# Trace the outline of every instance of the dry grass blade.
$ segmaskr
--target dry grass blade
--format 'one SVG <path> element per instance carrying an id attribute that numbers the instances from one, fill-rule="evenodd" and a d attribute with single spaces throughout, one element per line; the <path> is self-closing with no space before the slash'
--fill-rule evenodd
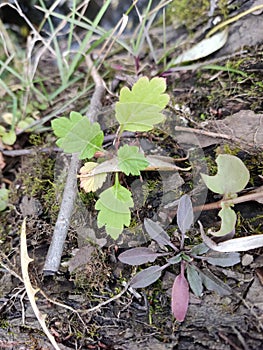
<path id="1" fill-rule="evenodd" d="M 28 255 L 26 239 L 26 219 L 24 219 L 22 224 L 21 233 L 21 245 L 20 249 L 21 259 L 21 265 L 23 281 L 25 286 L 26 292 L 33 310 L 35 315 L 41 326 L 44 332 L 50 341 L 53 346 L 56 350 L 60 350 L 60 349 L 55 339 L 49 331 L 46 325 L 45 320 L 45 315 L 41 314 L 37 306 L 35 299 L 35 294 L 40 290 L 33 288 L 29 277 L 28 270 L 29 263 L 33 261 Z"/>

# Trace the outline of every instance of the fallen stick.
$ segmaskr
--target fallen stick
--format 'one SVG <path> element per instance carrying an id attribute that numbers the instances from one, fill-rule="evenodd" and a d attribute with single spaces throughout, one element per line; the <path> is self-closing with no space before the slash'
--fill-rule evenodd
<path id="1" fill-rule="evenodd" d="M 63 194 L 61 206 L 55 226 L 50 246 L 48 251 L 43 269 L 44 275 L 54 275 L 58 270 L 60 265 L 64 244 L 66 239 L 77 194 L 77 173 L 80 166 L 80 162 L 78 158 L 78 154 L 73 154 L 70 163 L 66 183 Z M 86 58 L 87 65 L 91 71 L 91 75 L 95 84 L 95 90 L 92 96 L 87 114 L 87 118 L 92 122 L 94 122 L 97 115 L 101 108 L 101 100 L 105 92 L 105 86 L 103 81 L 93 64 L 91 59 L 88 55 Z"/>

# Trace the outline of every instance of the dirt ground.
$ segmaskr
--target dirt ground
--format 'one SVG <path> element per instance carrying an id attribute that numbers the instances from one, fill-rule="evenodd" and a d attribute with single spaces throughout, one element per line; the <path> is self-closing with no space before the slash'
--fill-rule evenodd
<path id="1" fill-rule="evenodd" d="M 212 272 L 230 287 L 231 292 L 220 295 L 205 289 L 202 297 L 190 296 L 190 304 L 185 321 L 181 323 L 175 321 L 171 314 L 171 289 L 174 277 L 178 274 L 178 266 L 174 265 L 162 275 L 161 279 L 146 289 L 128 290 L 114 300 L 95 309 L 100 304 L 119 294 L 135 272 L 135 268 L 123 264 L 117 259 L 120 253 L 131 247 L 151 244 L 144 236 L 142 224 L 144 217 L 160 220 L 170 233 L 177 228 L 174 205 L 174 193 L 164 181 L 171 181 L 170 175 L 151 172 L 142 177 L 147 190 L 134 178 L 125 179 L 135 195 L 135 209 L 133 213 L 133 226 L 116 242 L 107 238 L 102 229 L 94 236 L 95 219 L 94 197 L 79 192 L 64 248 L 59 272 L 54 276 L 43 275 L 43 267 L 59 210 L 69 159 L 55 145 L 55 136 L 49 131 L 43 131 L 37 134 L 22 133 L 13 147 L 1 150 L 5 161 L 0 180 L 10 188 L 10 204 L 6 210 L 0 213 L 0 349 L 35 349 L 44 350 L 53 348 L 36 318 L 26 292 L 21 273 L 20 231 L 23 219 L 27 217 L 26 233 L 28 252 L 33 261 L 29 266 L 29 273 L 32 285 L 39 290 L 36 296 L 36 302 L 41 313 L 45 315 L 47 327 L 61 349 L 91 349 L 138 350 L 142 349 L 169 350 L 199 350 L 203 349 L 230 350 L 259 350 L 263 348 L 263 248 L 241 253 L 241 263 L 231 267 L 212 266 L 200 260 L 199 267 Z M 229 25 L 229 34 L 226 45 L 215 53 L 198 61 L 197 65 L 205 62 L 222 67 L 227 65 L 234 70 L 214 70 L 198 67 L 181 66 L 162 73 L 166 78 L 168 90 L 171 99 L 164 124 L 150 134 L 140 135 L 140 142 L 151 151 L 168 156 L 183 157 L 195 147 L 201 152 L 194 171 L 180 173 L 181 184 L 179 190 L 190 194 L 198 205 L 198 197 L 203 195 L 199 174 L 203 165 L 210 173 L 215 171 L 215 157 L 219 150 L 236 155 L 241 158 L 250 171 L 251 178 L 247 187 L 252 190 L 262 186 L 263 174 L 263 27 L 263 12 L 255 14 L 250 14 Z M 262 233 L 263 203 L 251 201 L 234 206 L 238 215 L 237 236 Z M 121 72 L 113 70 L 107 84 L 115 94 L 125 83 L 136 80 L 136 75 L 133 58 L 125 52 L 119 52 L 108 59 L 112 67 L 121 61 L 124 67 Z M 114 95 L 106 94 L 98 119 L 108 135 L 115 133 L 115 126 L 111 124 L 112 106 L 116 100 Z M 202 212 L 198 218 L 206 229 L 218 226 L 217 210 Z M 146 52 L 140 59 L 143 75 L 153 76 L 158 69 L 153 63 L 150 53 Z M 74 88 L 70 88 L 67 96 L 58 96 L 54 104 L 41 112 L 43 118 L 61 107 L 68 97 L 75 94 Z M 213 133 L 213 137 L 196 132 L 189 143 L 189 133 L 175 133 L 175 125 Z M 198 224 L 195 224 L 186 241 L 188 248 L 201 241 Z M 91 95 L 75 102 L 64 111 L 65 115 L 87 102 Z M 41 63 L 41 73 L 54 77 L 53 66 Z M 207 192 L 206 203 L 218 200 L 212 193 Z M 243 143 L 235 143 L 235 137 L 247 137 Z M 214 135 L 227 133 L 230 128 L 229 139 Z M 180 33 L 181 37 L 190 35 L 185 28 Z M 239 10 L 246 10 L 248 5 L 245 0 Z M 235 122 L 225 123 L 232 115 L 236 118 Z M 255 126 L 258 132 L 250 135 Z M 190 164 L 185 160 L 183 166 Z"/>

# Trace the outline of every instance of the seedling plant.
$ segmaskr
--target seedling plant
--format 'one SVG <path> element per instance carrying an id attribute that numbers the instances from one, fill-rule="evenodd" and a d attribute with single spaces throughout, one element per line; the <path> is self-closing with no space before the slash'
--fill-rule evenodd
<path id="1" fill-rule="evenodd" d="M 129 227 L 131 219 L 131 209 L 134 205 L 131 192 L 120 183 L 120 172 L 126 175 L 140 176 L 142 171 L 149 170 L 176 170 L 181 169 L 159 157 L 145 156 L 138 146 L 127 144 L 121 145 L 121 137 L 124 131 L 143 132 L 152 130 L 155 125 L 162 122 L 164 118 L 162 111 L 167 105 L 169 98 L 165 92 L 166 84 L 163 78 L 154 78 L 150 80 L 143 76 L 134 85 L 131 90 L 127 87 L 121 88 L 119 100 L 115 107 L 115 116 L 119 125 L 115 141 L 115 153 L 107 151 L 102 147 L 104 135 L 98 122 L 92 124 L 86 117 L 77 112 L 71 112 L 69 118 L 61 117 L 52 121 L 52 127 L 57 138 L 57 145 L 67 153 L 78 153 L 80 159 L 98 159 L 103 162 L 87 161 L 80 170 L 80 184 L 85 192 L 94 192 L 101 188 L 109 173 L 114 173 L 114 184 L 101 192 L 95 206 L 98 211 L 97 224 L 99 228 L 105 226 L 106 233 L 116 240 L 122 232 L 125 225 Z M 160 278 L 163 271 L 175 264 L 180 264 L 180 273 L 175 279 L 172 290 L 172 313 L 178 321 L 183 321 L 187 312 L 189 301 L 189 287 L 196 296 L 202 296 L 204 286 L 209 290 L 215 291 L 222 295 L 231 294 L 231 289 L 219 279 L 209 271 L 201 271 L 197 266 L 196 261 L 201 259 L 211 264 L 225 267 L 234 265 L 240 262 L 240 257 L 238 252 L 263 246 L 263 235 L 252 236 L 232 239 L 217 244 L 205 235 L 202 225 L 199 221 L 201 233 L 204 243 L 189 249 L 185 247 L 185 235 L 190 229 L 194 222 L 194 212 L 189 195 L 185 195 L 180 198 L 177 213 L 177 223 L 181 234 L 180 247 L 176 247 L 168 235 L 159 224 L 149 219 L 144 220 L 145 229 L 151 238 L 159 244 L 159 251 L 155 252 L 148 247 L 140 247 L 129 250 L 121 254 L 119 258 L 122 262 L 133 265 L 139 265 L 153 262 L 160 257 L 165 259 L 165 265 L 153 265 L 139 272 L 130 282 L 132 288 L 145 288 Z M 237 197 L 237 193 L 245 188 L 249 180 L 249 171 L 238 157 L 222 154 L 217 157 L 218 171 L 215 176 L 201 175 L 207 187 L 212 191 L 219 194 L 223 197 L 215 207 L 220 209 L 221 226 L 218 232 L 210 231 L 213 236 L 219 236 L 226 240 L 231 232 L 231 239 L 235 232 L 236 214 L 232 208 L 237 201 L 242 203 L 242 197 Z M 173 253 L 167 252 L 167 247 L 172 249 Z M 211 251 L 220 251 L 220 254 Z"/>
<path id="2" fill-rule="evenodd" d="M 173 244 L 169 236 L 159 224 L 149 219 L 144 219 L 144 226 L 151 239 L 155 240 L 159 246 L 158 251 L 153 251 L 151 248 L 143 247 L 134 248 L 120 254 L 118 259 L 124 263 L 136 266 L 153 262 L 160 257 L 165 258 L 165 265 L 153 265 L 137 273 L 130 281 L 130 286 L 134 288 L 143 288 L 148 286 L 156 281 L 161 277 L 162 271 L 170 267 L 175 264 L 180 264 L 180 273 L 175 278 L 172 289 L 171 308 L 173 314 L 177 321 L 182 322 L 185 318 L 189 303 L 189 287 L 197 297 L 201 297 L 203 292 L 204 287 L 221 295 L 226 295 L 231 294 L 231 288 L 217 277 L 209 270 L 200 270 L 195 263 L 199 260 L 205 261 L 210 264 L 223 267 L 232 266 L 240 262 L 240 256 L 238 251 L 244 251 L 263 246 L 263 235 L 257 235 L 233 239 L 229 239 L 229 233 L 232 238 L 235 232 L 236 214 L 231 207 L 234 205 L 234 200 L 238 197 L 236 193 L 244 189 L 249 180 L 249 173 L 243 162 L 239 158 L 229 155 L 219 155 L 216 160 L 218 167 L 218 173 L 214 176 L 210 176 L 202 174 L 203 179 L 209 189 L 215 192 L 223 195 L 223 199 L 220 203 L 221 208 L 219 215 L 222 220 L 220 230 L 216 232 L 210 231 L 213 236 L 226 237 L 224 242 L 217 244 L 205 235 L 202 225 L 199 221 L 201 234 L 205 242 L 189 249 L 185 247 L 185 236 L 194 222 L 194 212 L 190 197 L 186 194 L 181 197 L 179 201 L 177 213 L 177 220 L 178 228 L 181 234 L 180 250 Z M 174 256 L 170 257 L 171 253 L 167 252 L 168 248 L 172 248 Z M 175 231 L 176 237 L 179 233 Z"/>
<path id="3" fill-rule="evenodd" d="M 94 192 L 101 188 L 107 177 L 107 173 L 115 173 L 114 182 L 113 186 L 101 192 L 95 206 L 98 211 L 97 223 L 99 228 L 105 226 L 106 231 L 113 239 L 117 239 L 123 230 L 124 226 L 129 226 L 131 219 L 131 209 L 134 205 L 131 192 L 120 183 L 119 173 L 121 172 L 127 175 L 140 176 L 142 170 L 158 170 L 160 166 L 167 167 L 174 170 L 178 168 L 174 165 L 166 162 L 160 158 L 156 159 L 152 156 L 145 156 L 138 146 L 126 144 L 120 146 L 120 138 L 124 131 L 139 132 L 144 132 L 153 129 L 154 125 L 161 123 L 164 119 L 162 111 L 168 103 L 170 97 L 165 93 L 166 87 L 165 79 L 156 77 L 150 80 L 145 77 L 141 77 L 134 85 L 131 90 L 127 87 L 121 88 L 119 100 L 116 104 L 115 109 L 115 115 L 116 119 L 119 124 L 115 145 L 115 154 L 106 151 L 102 148 L 104 135 L 99 123 L 91 123 L 86 116 L 82 116 L 79 112 L 71 112 L 69 118 L 63 117 L 58 118 L 52 121 L 52 127 L 56 136 L 58 137 L 57 144 L 60 147 L 67 153 L 79 153 L 79 159 L 90 159 L 94 157 L 105 157 L 102 163 L 91 161 L 86 162 L 80 170 L 80 178 L 81 186 L 85 192 Z"/>
<path id="4" fill-rule="evenodd" d="M 175 278 L 172 289 L 171 309 L 174 316 L 180 323 L 184 320 L 187 312 L 189 301 L 189 286 L 194 294 L 198 297 L 202 296 L 204 285 L 208 290 L 215 291 L 221 295 L 226 295 L 231 293 L 231 289 L 210 271 L 202 271 L 197 266 L 197 260 L 207 261 L 210 265 L 227 266 L 232 266 L 240 262 L 240 258 L 239 253 L 222 253 L 220 254 L 210 251 L 206 244 L 202 243 L 189 249 L 184 246 L 185 236 L 190 229 L 194 221 L 193 209 L 190 197 L 186 194 L 181 197 L 179 202 L 177 214 L 177 222 L 181 235 L 180 250 L 176 247 L 169 236 L 159 224 L 149 219 L 144 219 L 144 226 L 146 231 L 151 238 L 158 243 L 159 247 L 157 253 L 150 248 L 144 247 L 134 248 L 120 254 L 118 259 L 124 263 L 136 266 L 153 262 L 160 257 L 165 258 L 165 265 L 153 265 L 137 273 L 130 281 L 130 286 L 134 288 L 144 288 L 152 284 L 160 278 L 163 270 L 171 267 L 176 264 L 180 264 L 180 272 Z M 180 233 L 175 230 L 173 239 Z M 168 248 L 172 248 L 172 252 L 167 252 Z"/>

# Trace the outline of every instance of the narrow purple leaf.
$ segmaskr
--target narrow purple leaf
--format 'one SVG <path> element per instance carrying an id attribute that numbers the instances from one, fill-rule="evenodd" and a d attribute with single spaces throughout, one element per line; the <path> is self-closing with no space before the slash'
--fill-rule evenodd
<path id="1" fill-rule="evenodd" d="M 156 265 L 154 266 L 152 266 L 146 269 L 141 271 L 132 278 L 130 282 L 130 286 L 134 288 L 142 288 L 146 287 L 150 285 L 160 278 L 162 273 L 163 267 Z"/>
<path id="2" fill-rule="evenodd" d="M 162 245 L 167 245 L 169 246 L 176 251 L 178 251 L 178 249 L 171 243 L 169 235 L 167 234 L 159 224 L 155 222 L 150 219 L 146 218 L 144 221 L 144 225 L 147 232 L 152 239 L 156 241 L 159 245 L 164 246 Z"/>
<path id="3" fill-rule="evenodd" d="M 176 277 L 172 288 L 172 297 L 171 304 L 172 312 L 177 321 L 182 322 L 184 321 L 188 309 L 189 299 L 189 286 L 187 281 L 184 275 L 184 267 L 185 265 L 183 261 L 181 264 L 181 270 L 180 274 Z"/>
<path id="4" fill-rule="evenodd" d="M 193 223 L 194 219 L 192 203 L 190 198 L 189 195 L 185 194 L 180 198 L 178 206 L 177 217 L 177 223 L 180 230 L 184 235 L 190 228 Z"/>
<path id="5" fill-rule="evenodd" d="M 154 262 L 156 258 L 160 256 L 167 255 L 167 253 L 156 253 L 152 250 L 150 248 L 144 247 L 137 247 L 139 248 L 134 248 L 126 251 L 120 254 L 118 258 L 122 262 L 126 264 L 133 265 L 139 265 L 144 264 L 150 262 Z"/>

